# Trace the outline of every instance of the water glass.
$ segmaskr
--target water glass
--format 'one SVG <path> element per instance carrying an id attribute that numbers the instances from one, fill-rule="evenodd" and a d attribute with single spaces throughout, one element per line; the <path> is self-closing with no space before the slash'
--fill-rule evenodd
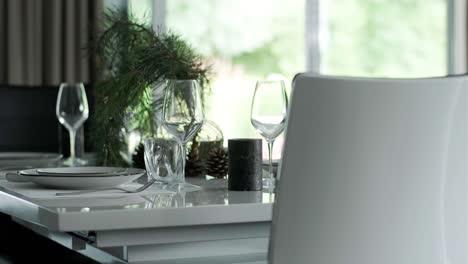
<path id="1" fill-rule="evenodd" d="M 174 183 L 182 181 L 184 180 L 180 179 L 180 172 L 182 164 L 180 146 L 178 142 L 174 139 L 152 138 L 146 138 L 144 141 L 144 148 L 145 146 L 144 156 L 145 164 L 148 175 L 156 180 L 168 183 Z"/>

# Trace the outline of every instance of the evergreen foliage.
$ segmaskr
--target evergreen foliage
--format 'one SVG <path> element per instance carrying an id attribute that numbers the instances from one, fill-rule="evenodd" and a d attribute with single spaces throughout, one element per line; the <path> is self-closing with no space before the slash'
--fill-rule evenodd
<path id="1" fill-rule="evenodd" d="M 124 135 L 126 129 L 138 128 L 144 135 L 154 135 L 156 126 L 154 115 L 162 108 L 163 98 L 153 96 L 153 87 L 163 87 L 166 80 L 175 79 L 198 79 L 203 90 L 202 94 L 207 93 L 209 68 L 203 64 L 203 58 L 199 55 L 179 36 L 171 32 L 156 32 L 150 27 L 137 22 L 130 17 L 125 10 L 107 10 L 105 16 L 105 30 L 98 38 L 93 48 L 96 52 L 99 68 L 103 79 L 96 83 L 96 106 L 92 126 L 92 138 L 97 154 L 98 164 L 102 165 L 123 166 L 129 166 L 129 160 L 125 159 L 125 152 L 127 145 Z"/>

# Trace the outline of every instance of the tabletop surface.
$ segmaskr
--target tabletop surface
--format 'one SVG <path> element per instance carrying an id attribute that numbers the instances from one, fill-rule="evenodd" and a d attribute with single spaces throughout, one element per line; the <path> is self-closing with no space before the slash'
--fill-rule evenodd
<path id="1" fill-rule="evenodd" d="M 28 188 L 40 188 L 28 183 L 10 183 L 5 180 L 0 180 L 0 210 L 5 213 L 55 230 L 64 231 L 107 230 L 195 225 L 239 223 L 270 221 L 274 194 L 260 191 L 256 192 L 243 192 L 227 191 L 227 180 L 219 179 L 206 180 L 199 178 L 190 178 L 186 181 L 203 187 L 201 191 L 172 193 L 162 192 L 129 195 L 125 194 L 100 197 L 53 197 L 49 199 L 36 199 L 25 196 L 18 189 L 28 184 Z"/>

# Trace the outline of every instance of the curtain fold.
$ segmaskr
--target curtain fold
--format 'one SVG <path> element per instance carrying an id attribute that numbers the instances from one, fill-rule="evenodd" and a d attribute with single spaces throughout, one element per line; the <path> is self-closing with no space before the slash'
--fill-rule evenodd
<path id="1" fill-rule="evenodd" d="M 0 0 L 0 84 L 37 86 L 38 85 L 56 85 L 62 82 L 80 82 L 89 83 L 94 75 L 94 60 L 84 48 L 92 38 L 99 23 L 103 5 L 101 0 Z"/>

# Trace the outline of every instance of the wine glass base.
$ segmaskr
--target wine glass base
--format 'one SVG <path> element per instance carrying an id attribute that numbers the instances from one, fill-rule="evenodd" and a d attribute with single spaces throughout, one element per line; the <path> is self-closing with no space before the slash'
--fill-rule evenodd
<path id="1" fill-rule="evenodd" d="M 75 167 L 86 166 L 88 163 L 88 161 L 83 159 L 77 158 L 68 158 L 63 161 L 62 165 L 68 167 Z"/>
<path id="2" fill-rule="evenodd" d="M 270 191 L 270 192 L 274 191 L 276 185 L 275 183 L 275 179 L 267 178 L 263 178 L 262 185 L 263 183 L 263 190 Z"/>
<path id="3" fill-rule="evenodd" d="M 181 183 L 171 183 L 166 186 L 166 189 L 169 190 L 179 192 L 186 192 L 199 191 L 203 189 L 200 186 L 191 184 L 189 183 L 183 182 Z"/>

